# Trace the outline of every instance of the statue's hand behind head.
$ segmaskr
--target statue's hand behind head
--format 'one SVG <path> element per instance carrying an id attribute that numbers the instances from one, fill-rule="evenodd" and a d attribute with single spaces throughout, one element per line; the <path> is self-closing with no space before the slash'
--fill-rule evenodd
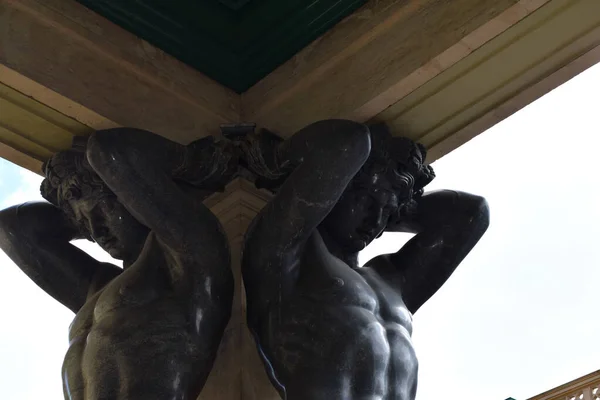
<path id="1" fill-rule="evenodd" d="M 220 191 L 237 176 L 239 169 L 239 158 L 240 152 L 230 141 L 226 140 L 215 142 L 213 137 L 209 136 L 195 141 L 186 146 L 181 166 L 174 173 L 174 179 L 179 180 L 203 190 L 210 191 Z"/>

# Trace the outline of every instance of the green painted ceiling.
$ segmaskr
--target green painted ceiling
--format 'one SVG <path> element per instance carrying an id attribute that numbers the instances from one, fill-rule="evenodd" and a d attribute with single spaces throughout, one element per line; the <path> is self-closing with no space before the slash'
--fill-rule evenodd
<path id="1" fill-rule="evenodd" d="M 136 35 L 144 39 L 238 93 L 242 93 L 363 4 L 368 0 L 76 0 L 84 5 Z"/>

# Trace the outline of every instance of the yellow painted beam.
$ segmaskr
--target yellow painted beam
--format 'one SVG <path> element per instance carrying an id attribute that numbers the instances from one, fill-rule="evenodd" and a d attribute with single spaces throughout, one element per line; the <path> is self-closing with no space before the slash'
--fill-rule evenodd
<path id="1" fill-rule="evenodd" d="M 389 124 L 396 132 L 404 134 L 422 142 L 431 149 L 432 160 L 452 150 L 489 127 L 599 60 L 595 48 L 600 45 L 600 0 L 553 0 L 480 48 L 475 52 L 414 91 L 374 118 Z M 585 62 L 578 61 L 582 56 Z M 500 108 L 503 112 L 494 112 Z"/>
<path id="2" fill-rule="evenodd" d="M 10 161 L 17 165 L 36 173 L 41 174 L 42 161 L 32 157 L 22 152 L 0 142 L 0 158 L 2 158 Z"/>
<path id="3" fill-rule="evenodd" d="M 0 156 L 10 160 L 26 168 L 38 168 L 41 161 L 45 160 L 57 151 L 70 147 L 73 136 L 87 135 L 91 132 L 91 128 L 5 85 L 0 83 L 0 142 L 4 146 L 0 146 Z"/>
<path id="4" fill-rule="evenodd" d="M 219 124 L 239 121 L 241 111 L 248 122 L 255 122 L 284 136 L 317 119 L 341 117 L 364 121 L 386 121 L 397 134 L 409 135 L 430 147 L 431 160 L 440 157 L 573 76 L 600 60 L 600 2 L 596 0 L 458 0 L 372 1 L 240 97 L 214 85 L 170 57 L 163 54 L 71 0 L 0 0 L 0 26 L 4 28 L 0 48 L 0 83 L 4 83 L 4 97 L 0 97 L 0 155 L 23 165 L 35 165 L 54 151 L 68 147 L 71 136 L 79 132 L 124 125 L 149 129 L 181 143 L 219 132 Z M 76 125 L 62 125 L 43 119 L 47 115 L 60 115 Z"/>
<path id="5" fill-rule="evenodd" d="M 47 105 L 53 109 L 79 122 L 96 130 L 112 128 L 119 126 L 118 124 L 70 99 L 28 78 L 5 66 L 0 64 L 0 83 L 1 83 L 35 100 L 40 103 Z"/>
<path id="6" fill-rule="evenodd" d="M 242 120 L 255 122 L 285 136 L 313 121 L 324 118 L 347 118 L 364 121 L 368 120 L 435 76 L 475 51 L 484 44 L 533 12 L 549 0 L 456 0 L 450 1 L 428 0 L 401 1 L 381 0 L 368 3 L 242 95 Z"/>
<path id="7" fill-rule="evenodd" d="M 210 134 L 218 133 L 220 124 L 239 121 L 240 99 L 237 94 L 103 18 L 73 0 L 0 0 L 0 64 L 32 80 L 119 125 L 148 129 L 182 143 Z"/>

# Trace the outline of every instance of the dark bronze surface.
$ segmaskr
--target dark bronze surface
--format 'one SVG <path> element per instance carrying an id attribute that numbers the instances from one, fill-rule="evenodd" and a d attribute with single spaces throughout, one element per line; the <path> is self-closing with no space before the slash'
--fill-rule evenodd
<path id="1" fill-rule="evenodd" d="M 233 283 L 227 239 L 217 219 L 202 203 L 207 194 L 225 185 L 237 170 L 235 154 L 230 148 L 209 138 L 183 146 L 145 131 L 123 128 L 96 132 L 84 145 L 79 141 L 73 150 L 56 154 L 45 166 L 46 179 L 42 185 L 42 193 L 51 203 L 26 203 L 0 211 L 0 247 L 41 288 L 76 314 L 69 332 L 70 345 L 64 361 L 62 374 L 65 399 L 124 399 L 196 399 L 212 367 L 220 340 L 231 313 Z M 115 258 L 123 260 L 124 269 L 97 261 L 69 243 L 73 238 L 91 238 Z"/>
<path id="2" fill-rule="evenodd" d="M 248 322 L 271 380 L 285 400 L 415 400 L 418 364 L 411 340 L 412 316 L 444 283 L 485 232 L 489 222 L 489 210 L 484 197 L 450 190 L 422 194 L 422 189 L 434 177 L 432 169 L 423 163 L 426 149 L 404 138 L 392 138 L 383 126 L 370 127 L 344 120 L 330 120 L 312 124 L 282 143 L 270 137 L 255 136 L 247 140 L 245 162 L 278 192 L 254 220 L 247 232 L 243 253 L 242 270 L 247 296 Z M 415 233 L 414 237 L 397 253 L 378 256 L 362 267 L 358 266 L 358 252 L 385 231 Z M 283 175 L 287 177 L 281 187 L 275 188 Z"/>
<path id="3" fill-rule="evenodd" d="M 70 328 L 70 346 L 63 365 L 64 396 L 68 399 L 196 399 L 206 381 L 231 312 L 233 284 L 227 240 L 218 221 L 201 201 L 240 175 L 276 193 L 247 229 L 241 266 L 247 295 L 248 324 L 273 385 L 285 400 L 415 400 L 418 364 L 411 340 L 412 316 L 444 283 L 485 232 L 489 222 L 488 203 L 480 196 L 448 190 L 423 194 L 423 188 L 435 177 L 432 168 L 424 163 L 426 148 L 403 137 L 392 137 L 384 125 L 368 126 L 345 120 L 329 120 L 312 124 L 285 141 L 266 131 L 255 135 L 250 128 L 232 132 L 219 142 L 207 137 L 185 147 L 143 130 L 123 128 L 95 132 L 89 139 L 76 140 L 72 150 L 58 153 L 44 165 L 43 195 L 50 203 L 26 203 L 0 211 L 0 246 L 39 287 L 77 314 Z M 415 233 L 414 237 L 395 254 L 380 255 L 359 268 L 357 253 L 385 231 Z M 68 242 L 79 237 L 94 240 L 113 257 L 123 260 L 124 269 L 97 261 Z"/>

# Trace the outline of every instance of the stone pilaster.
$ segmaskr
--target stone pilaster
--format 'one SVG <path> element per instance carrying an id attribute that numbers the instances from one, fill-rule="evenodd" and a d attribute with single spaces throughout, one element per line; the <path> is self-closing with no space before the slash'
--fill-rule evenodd
<path id="1" fill-rule="evenodd" d="M 255 189 L 252 184 L 243 179 L 238 178 L 229 185 L 224 193 L 217 194 L 207 199 L 206 203 L 220 220 L 229 238 L 232 256 L 232 268 L 235 280 L 234 302 L 232 316 L 221 344 L 217 360 L 199 400 L 280 400 L 279 395 L 271 386 L 255 347 L 254 341 L 249 332 L 246 324 L 245 297 L 241 272 L 241 253 L 245 231 L 254 217 L 266 203 L 271 195 L 267 192 Z"/>

